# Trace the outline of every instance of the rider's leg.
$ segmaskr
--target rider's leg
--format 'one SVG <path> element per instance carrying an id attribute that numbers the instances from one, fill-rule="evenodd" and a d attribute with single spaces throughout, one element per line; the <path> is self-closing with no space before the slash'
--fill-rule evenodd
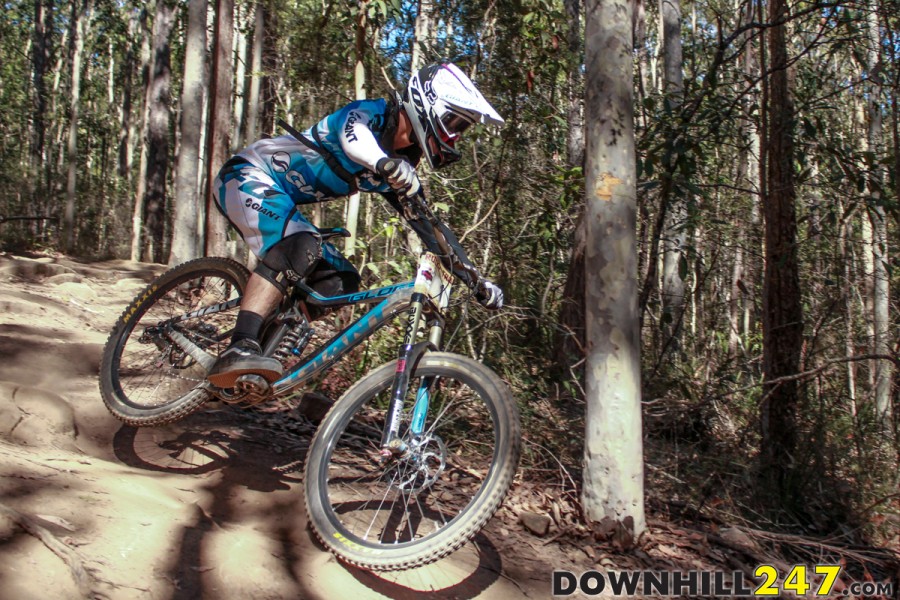
<path id="1" fill-rule="evenodd" d="M 270 248 L 262 258 L 250 279 L 243 299 L 231 345 L 220 356 L 208 373 L 209 381 L 219 387 L 232 387 L 239 376 L 246 374 L 258 374 L 271 381 L 276 379 L 284 372 L 281 363 L 275 358 L 261 356 L 262 352 L 258 338 L 266 317 L 276 308 L 284 294 L 288 283 L 304 277 L 314 269 L 320 255 L 320 243 L 317 237 L 307 232 L 299 232 L 279 241 Z"/>
<path id="2" fill-rule="evenodd" d="M 326 297 L 350 294 L 359 291 L 361 278 L 355 267 L 329 242 L 322 245 L 322 259 L 317 265 L 313 272 L 307 276 L 307 283 L 317 292 Z M 328 313 L 329 310 L 309 305 L 308 308 L 311 320 L 315 320 Z"/>
<path id="3" fill-rule="evenodd" d="M 249 373 L 258 374 L 271 381 L 277 379 L 283 371 L 281 363 L 274 358 L 262 356 L 258 339 L 263 323 L 280 302 L 289 277 L 298 272 L 302 276 L 319 253 L 318 240 L 308 233 L 316 230 L 297 210 L 293 200 L 279 188 L 278 184 L 266 172 L 237 157 L 225 164 L 214 186 L 217 204 L 231 224 L 236 228 L 254 253 L 262 259 L 247 285 L 230 347 L 221 354 L 208 375 L 209 381 L 218 387 L 233 387 L 238 376 Z M 299 235 L 306 239 L 298 244 Z"/>

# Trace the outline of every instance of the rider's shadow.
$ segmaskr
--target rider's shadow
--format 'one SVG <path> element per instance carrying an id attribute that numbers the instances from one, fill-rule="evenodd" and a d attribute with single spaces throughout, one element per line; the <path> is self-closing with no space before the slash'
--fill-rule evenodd
<path id="1" fill-rule="evenodd" d="M 172 599 L 199 597 L 213 584 L 203 566 L 205 539 L 218 528 L 245 518 L 237 499 L 247 493 L 272 497 L 273 506 L 263 512 L 297 514 L 303 531 L 301 548 L 284 548 L 285 557 L 296 552 L 291 570 L 301 574 L 309 560 L 322 564 L 306 552 L 315 548 L 328 554 L 305 525 L 302 491 L 303 470 L 308 449 L 315 425 L 295 412 L 271 412 L 254 409 L 245 410 L 224 405 L 200 411 L 176 423 L 159 427 L 121 427 L 114 437 L 113 448 L 118 459 L 135 469 L 187 476 L 196 481 L 197 490 L 210 492 L 211 498 L 203 503 L 196 522 L 184 528 L 181 541 L 173 540 L 173 547 L 180 547 L 178 567 L 169 574 L 184 587 Z M 421 598 L 423 592 L 436 592 L 443 598 L 474 598 L 496 584 L 501 577 L 502 563 L 499 552 L 483 532 L 449 557 L 432 564 L 405 571 L 375 573 L 332 560 L 327 560 L 329 576 L 320 578 L 320 590 L 308 590 L 298 585 L 298 597 L 317 597 L 334 583 L 334 597 L 341 597 L 347 575 L 366 588 L 388 597 L 401 600 Z M 287 490 L 295 500 L 283 507 L 276 498 Z"/>

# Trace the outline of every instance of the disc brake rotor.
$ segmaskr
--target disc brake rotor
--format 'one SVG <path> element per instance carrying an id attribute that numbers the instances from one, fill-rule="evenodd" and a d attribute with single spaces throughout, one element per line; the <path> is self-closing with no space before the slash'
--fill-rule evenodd
<path id="1" fill-rule="evenodd" d="M 406 456 L 397 462 L 396 467 L 399 478 L 398 488 L 406 492 L 417 493 L 432 486 L 440 476 L 446 465 L 447 453 L 446 446 L 439 436 L 432 435 L 417 442 L 413 442 Z"/>

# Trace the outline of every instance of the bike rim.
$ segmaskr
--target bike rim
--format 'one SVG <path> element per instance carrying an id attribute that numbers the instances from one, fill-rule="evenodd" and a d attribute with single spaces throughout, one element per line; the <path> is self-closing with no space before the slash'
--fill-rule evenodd
<path id="1" fill-rule="evenodd" d="M 198 316 L 172 324 L 178 317 L 196 310 L 214 306 L 239 297 L 241 292 L 238 282 L 224 272 L 207 273 L 191 273 L 168 283 L 145 301 L 149 304 L 138 306 L 122 334 L 116 350 L 113 374 L 113 384 L 126 404 L 141 409 L 162 407 L 177 400 L 206 381 L 206 370 L 183 352 L 164 335 L 166 325 L 171 325 L 210 354 L 217 355 L 226 347 L 237 315 L 237 308 Z"/>
<path id="2" fill-rule="evenodd" d="M 400 436 L 407 441 L 413 402 L 422 379 L 439 376 L 432 388 L 423 439 L 407 456 L 380 468 L 377 464 L 384 415 L 390 393 L 390 379 L 358 403 L 338 425 L 341 433 L 335 434 L 325 454 L 325 466 L 320 471 L 318 483 L 326 515 L 336 530 L 351 543 L 374 549 L 389 547 L 398 549 L 424 543 L 451 530 L 478 506 L 487 486 L 498 466 L 499 434 L 496 410 L 473 385 L 454 376 L 442 376 L 439 369 L 420 369 L 410 381 L 409 404 L 403 416 Z"/>

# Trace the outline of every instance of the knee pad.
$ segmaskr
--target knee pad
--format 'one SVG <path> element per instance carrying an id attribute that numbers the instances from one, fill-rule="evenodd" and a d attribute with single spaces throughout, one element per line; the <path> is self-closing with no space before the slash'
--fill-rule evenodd
<path id="1" fill-rule="evenodd" d="M 321 246 L 319 240 L 311 234 L 303 232 L 295 234 L 281 240 L 272 246 L 261 260 L 254 272 L 266 279 L 280 288 L 283 292 L 288 285 L 305 277 L 314 269 L 321 256 Z"/>

